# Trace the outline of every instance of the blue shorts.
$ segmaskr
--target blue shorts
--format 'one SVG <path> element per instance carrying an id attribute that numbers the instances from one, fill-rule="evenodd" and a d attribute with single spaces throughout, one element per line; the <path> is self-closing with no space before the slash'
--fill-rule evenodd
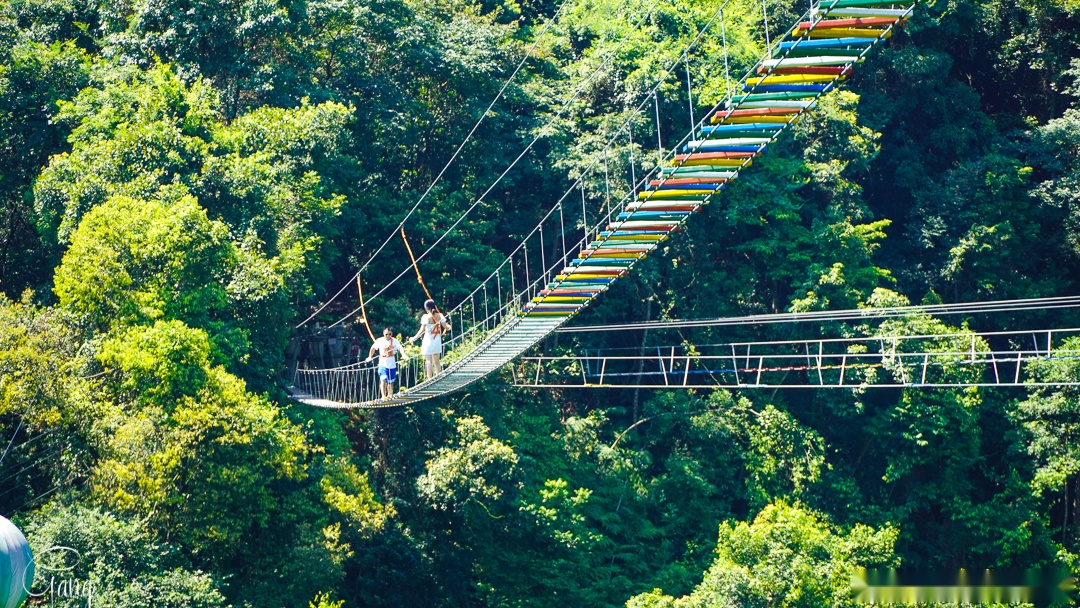
<path id="1" fill-rule="evenodd" d="M 397 372 L 397 368 L 387 368 L 379 365 L 378 370 L 378 375 L 380 379 L 385 381 L 389 384 L 392 384 L 396 382 Z"/>

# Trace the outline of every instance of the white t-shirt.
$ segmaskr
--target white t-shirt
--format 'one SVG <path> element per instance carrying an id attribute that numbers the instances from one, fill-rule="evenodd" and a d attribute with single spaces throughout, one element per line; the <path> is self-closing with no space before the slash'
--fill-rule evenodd
<path id="1" fill-rule="evenodd" d="M 422 337 L 421 354 L 425 355 L 442 354 L 442 348 L 441 339 L 443 334 L 449 327 L 449 323 L 446 319 L 445 315 L 439 314 L 440 323 L 436 323 L 432 314 L 424 314 L 421 319 L 421 324 L 424 330 Z"/>
<path id="2" fill-rule="evenodd" d="M 389 369 L 396 369 L 395 349 L 400 352 L 403 359 L 406 355 L 404 349 L 400 342 L 394 338 L 388 339 L 384 337 L 380 337 L 373 343 L 379 357 L 379 366 Z"/>

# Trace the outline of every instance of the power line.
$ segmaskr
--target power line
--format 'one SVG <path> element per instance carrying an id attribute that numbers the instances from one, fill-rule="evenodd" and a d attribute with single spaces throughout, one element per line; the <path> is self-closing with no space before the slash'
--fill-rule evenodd
<path id="1" fill-rule="evenodd" d="M 26 418 L 36 404 L 36 401 L 31 401 L 24 410 L 14 431 L 11 438 L 0 457 L 0 466 L 6 458 L 12 447 L 18 434 L 21 429 Z"/>
<path id="2" fill-rule="evenodd" d="M 865 320 L 923 315 L 946 315 L 1000 312 L 1013 312 L 1080 307 L 1080 296 L 1060 297 L 946 304 L 854 309 L 831 311 L 817 311 L 802 313 L 780 313 L 704 319 L 678 320 L 661 320 L 614 324 L 592 325 L 576 327 L 560 327 L 553 331 L 561 333 L 572 333 L 687 328 L 702 327 L 756 325 L 763 324 Z"/>

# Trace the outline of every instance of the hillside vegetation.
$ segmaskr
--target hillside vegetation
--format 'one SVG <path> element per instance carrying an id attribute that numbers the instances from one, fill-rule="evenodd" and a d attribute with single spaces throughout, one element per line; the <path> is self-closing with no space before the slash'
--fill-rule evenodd
<path id="1" fill-rule="evenodd" d="M 0 0 L 0 454 L 0 513 L 16 521 L 38 552 L 56 544 L 79 550 L 98 605 L 118 608 L 572 606 L 813 608 L 848 605 L 851 568 L 900 566 L 940 570 L 1064 566 L 1080 572 L 1080 388 L 708 392 L 525 390 L 494 377 L 464 392 L 407 409 L 335 412 L 289 402 L 278 382 L 295 327 L 364 263 L 435 178 L 535 41 L 536 49 L 407 226 L 409 240 L 427 248 L 554 117 L 553 128 L 420 268 L 440 304 L 453 305 L 496 267 L 587 165 L 604 153 L 602 144 L 717 9 L 713 0 L 625 1 L 621 0 L 77 0 Z M 1080 281 L 1080 3 L 1075 0 L 935 0 L 922 3 L 905 27 L 680 233 L 574 322 L 595 323 L 1075 295 Z M 545 342 L 550 351 L 830 336 L 928 334 L 1080 325 L 1080 314 L 1028 311 L 973 318 L 916 316 L 873 325 L 776 325 L 669 332 L 560 335 Z M 687 59 L 697 117 L 725 95 L 724 50 L 733 75 L 743 74 L 764 51 L 761 1 L 736 0 L 725 13 L 725 40 L 710 34 Z M 659 87 L 659 117 L 639 116 L 634 158 L 655 158 L 655 119 L 665 142 L 680 140 L 689 124 L 684 73 Z M 424 294 L 408 276 L 367 309 L 373 322 L 410 335 Z M 363 275 L 365 290 L 387 284 L 409 261 L 398 238 Z M 608 152 L 611 184 L 589 184 L 595 193 L 629 189 L 629 141 Z M 795 21 L 808 2 L 765 0 L 772 36 Z M 1043 378 L 1080 382 L 1080 363 L 1066 358 L 1037 368 Z M 569 93 L 599 69 L 567 115 L 558 114 Z M 320 320 L 332 321 L 354 307 L 352 291 Z"/>

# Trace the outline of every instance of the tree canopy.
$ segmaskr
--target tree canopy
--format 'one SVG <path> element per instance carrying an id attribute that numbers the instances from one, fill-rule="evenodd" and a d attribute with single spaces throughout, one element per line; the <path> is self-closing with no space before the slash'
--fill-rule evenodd
<path id="1" fill-rule="evenodd" d="M 765 42 L 805 11 L 806 2 L 733 0 L 724 11 L 723 30 L 682 53 L 720 6 L 715 2 L 416 0 L 163 0 L 109 3 L 80 0 L 4 0 L 0 6 L 0 509 L 25 531 L 36 551 L 69 546 L 82 557 L 73 575 L 94 583 L 101 605 L 128 607 L 578 606 L 647 608 L 851 606 L 850 574 L 856 567 L 906 567 L 939 570 L 1065 566 L 1080 574 L 1080 418 L 1077 363 L 1049 351 L 1080 348 L 1075 341 L 1050 345 L 1030 376 L 1062 387 L 665 391 L 639 387 L 609 391 L 516 389 L 501 375 L 414 409 L 337 412 L 292 403 L 280 386 L 288 357 L 312 329 L 295 327 L 343 284 L 346 295 L 310 324 L 333 322 L 354 307 L 357 269 L 365 292 L 389 284 L 410 259 L 394 226 L 428 192 L 406 226 L 409 243 L 427 249 L 536 138 L 529 152 L 419 267 L 436 300 L 450 304 L 477 287 L 594 161 L 583 192 L 596 200 L 628 193 L 631 174 L 655 163 L 655 140 L 669 147 L 763 55 Z M 589 324 L 1073 295 L 1080 279 L 1080 4 L 1074 0 L 937 0 L 920 3 L 910 20 L 680 232 L 587 310 Z M 926 373 L 941 384 L 971 384 L 978 372 L 950 353 L 998 346 L 976 332 L 1078 325 L 1074 311 L 1025 310 L 988 315 L 579 334 L 559 334 L 543 344 L 550 353 L 858 336 L 942 356 Z M 404 279 L 367 308 L 368 317 L 395 328 L 414 327 L 425 290 Z M 855 375 L 901 378 L 910 370 L 897 358 Z M 654 117 L 633 112 L 655 84 Z M 628 118 L 634 139 L 603 145 Z M 355 322 L 343 328 L 341 340 L 367 340 Z M 675 63 L 677 74 L 657 84 L 662 68 Z M 391 236 L 375 264 L 364 263 Z"/>

